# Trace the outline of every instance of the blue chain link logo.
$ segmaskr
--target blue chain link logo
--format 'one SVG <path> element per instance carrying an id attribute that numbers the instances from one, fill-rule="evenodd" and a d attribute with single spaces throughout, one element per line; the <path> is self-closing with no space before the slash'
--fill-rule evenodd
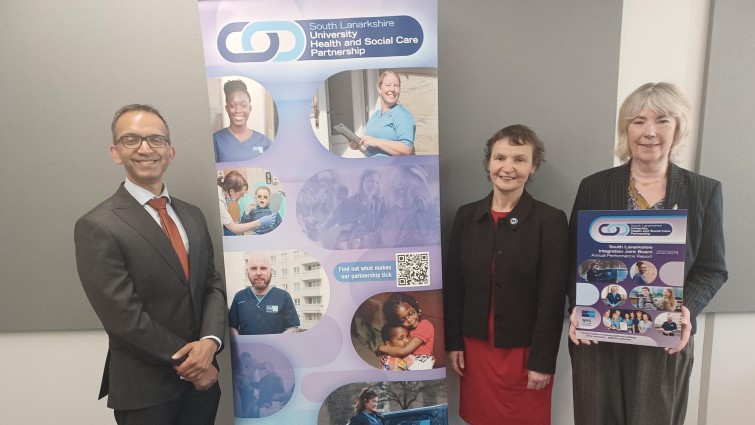
<path id="1" fill-rule="evenodd" d="M 625 224 L 616 224 L 609 223 L 600 225 L 598 230 L 601 235 L 606 236 L 624 236 L 628 235 L 630 231 L 630 227 Z"/>
<path id="2" fill-rule="evenodd" d="M 234 22 L 223 27 L 218 36 L 217 43 L 218 50 L 222 57 L 231 62 L 237 63 L 250 62 L 263 62 L 272 61 L 281 62 L 297 60 L 306 49 L 304 30 L 296 23 L 289 21 L 265 21 L 252 23 L 244 22 Z M 266 51 L 255 51 L 252 45 L 252 37 L 258 33 L 264 33 L 270 42 Z M 242 52 L 233 52 L 228 49 L 227 40 L 230 35 L 240 32 Z M 289 51 L 280 51 L 280 33 L 288 33 L 294 37 L 294 45 Z"/>

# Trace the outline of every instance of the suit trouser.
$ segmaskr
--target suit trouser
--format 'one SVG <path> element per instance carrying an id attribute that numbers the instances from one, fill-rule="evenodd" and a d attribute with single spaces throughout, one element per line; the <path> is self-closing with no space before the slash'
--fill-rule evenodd
<path id="1" fill-rule="evenodd" d="M 602 342 L 596 345 L 575 345 L 569 341 L 573 375 L 574 417 L 576 425 L 683 425 L 686 412 L 690 377 L 693 361 L 694 342 L 692 336 L 682 352 L 670 355 L 662 348 Z"/>
<path id="2" fill-rule="evenodd" d="M 114 415 L 118 425 L 214 425 L 220 398 L 220 388 L 217 382 L 206 391 L 197 391 L 190 382 L 186 382 L 187 387 L 183 394 L 176 398 L 167 402 L 141 409 L 127 410 L 115 410 Z"/>

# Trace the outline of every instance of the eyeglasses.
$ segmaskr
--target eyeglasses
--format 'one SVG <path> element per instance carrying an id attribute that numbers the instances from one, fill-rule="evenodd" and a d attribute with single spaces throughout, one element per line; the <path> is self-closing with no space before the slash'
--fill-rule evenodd
<path id="1" fill-rule="evenodd" d="M 121 142 L 124 147 L 131 149 L 137 149 L 142 146 L 142 142 L 146 140 L 148 144 L 151 148 L 163 148 L 170 143 L 169 139 L 166 136 L 160 135 L 138 136 L 140 135 L 127 134 L 120 137 L 115 143 Z"/>
<path id="2" fill-rule="evenodd" d="M 227 107 L 232 110 L 234 110 L 239 109 L 243 111 L 251 109 L 250 108 L 250 104 L 248 103 L 238 103 L 240 104 L 232 103 L 227 103 Z"/>

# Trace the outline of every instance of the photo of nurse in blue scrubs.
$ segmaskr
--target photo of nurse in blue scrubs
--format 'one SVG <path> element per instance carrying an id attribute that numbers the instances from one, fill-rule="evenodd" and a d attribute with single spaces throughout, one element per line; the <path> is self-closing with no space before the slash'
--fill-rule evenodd
<path id="1" fill-rule="evenodd" d="M 416 123 L 413 115 L 402 105 L 398 103 L 401 91 L 401 78 L 395 71 L 387 70 L 381 73 L 377 81 L 377 88 L 380 106 L 370 117 L 365 128 L 364 134 L 359 143 L 349 140 L 349 147 L 354 150 L 360 150 L 366 157 L 379 156 L 392 156 L 415 155 L 414 142 L 416 130 Z"/>

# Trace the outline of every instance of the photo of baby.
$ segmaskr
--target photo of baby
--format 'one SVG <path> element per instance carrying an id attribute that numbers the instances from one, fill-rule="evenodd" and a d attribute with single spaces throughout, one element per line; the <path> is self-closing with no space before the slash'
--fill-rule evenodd
<path id="1" fill-rule="evenodd" d="M 278 178 L 268 170 L 260 168 L 240 168 L 217 170 L 217 179 L 220 217 L 224 236 L 251 235 L 263 235 L 271 232 L 281 224 L 285 215 L 285 203 L 286 193 Z"/>

